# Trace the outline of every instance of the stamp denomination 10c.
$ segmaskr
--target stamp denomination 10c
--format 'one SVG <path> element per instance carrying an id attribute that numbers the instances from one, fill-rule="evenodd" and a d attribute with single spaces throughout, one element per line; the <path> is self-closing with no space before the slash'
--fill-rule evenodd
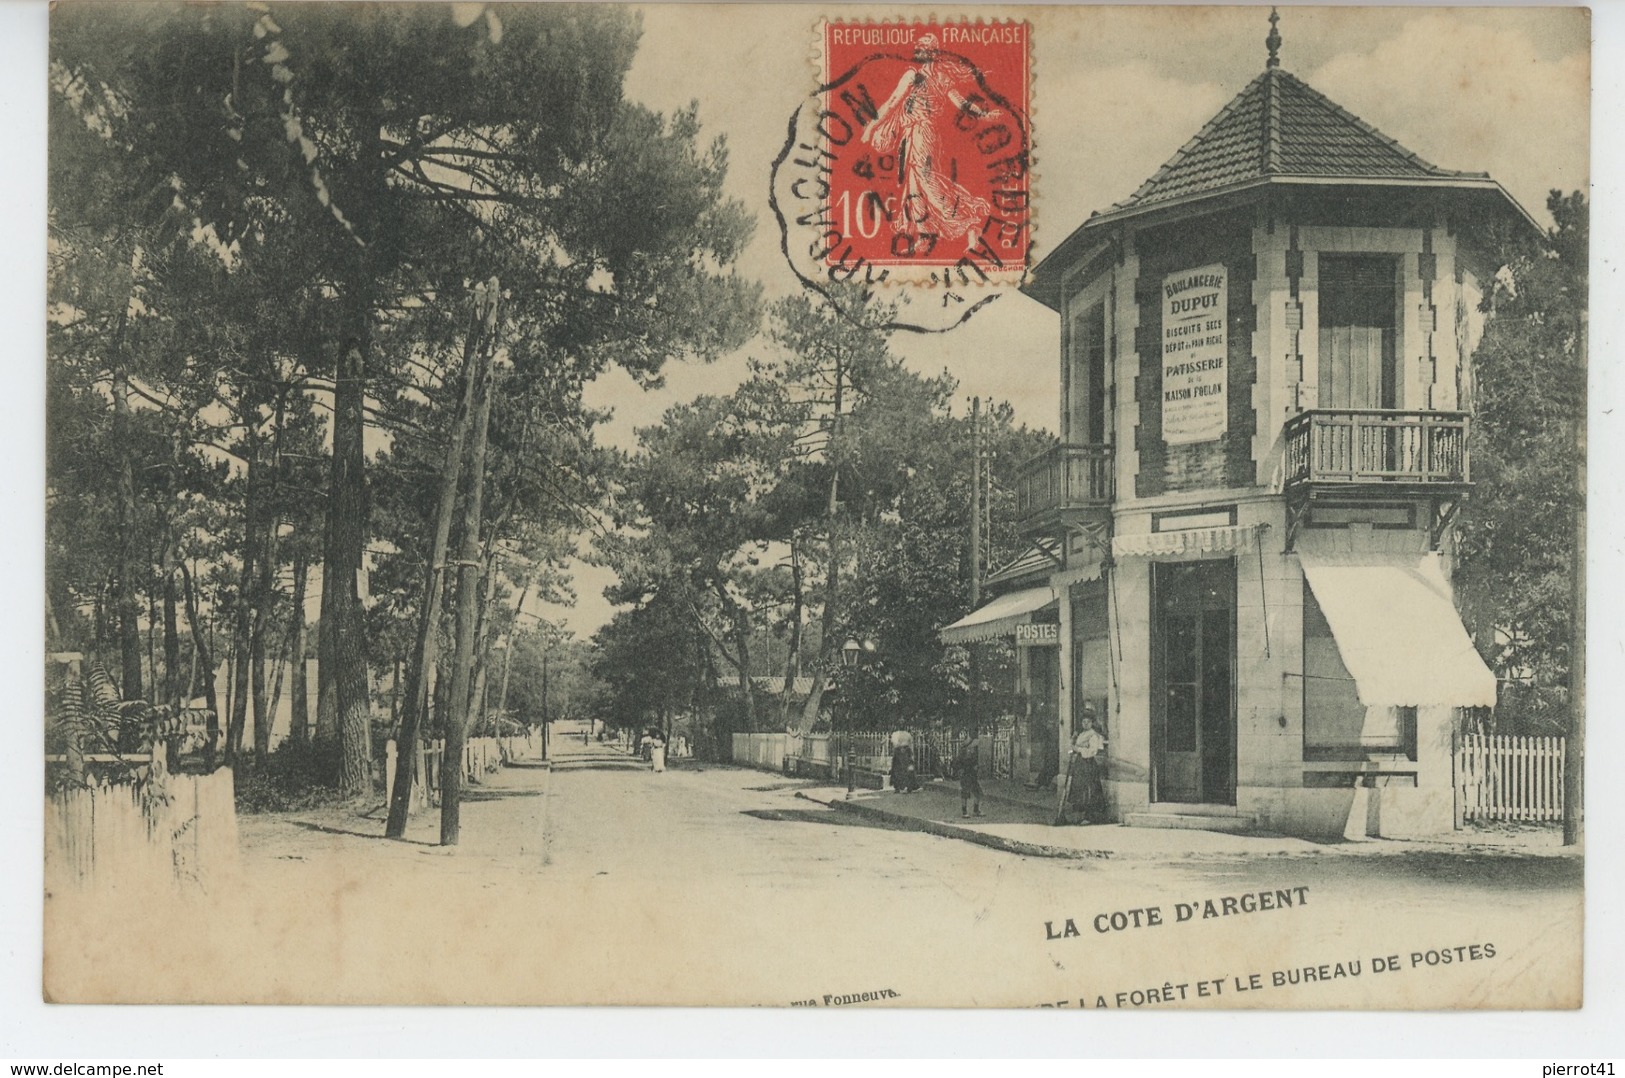
<path id="1" fill-rule="evenodd" d="M 891 290 L 907 328 L 946 329 L 961 322 L 1000 291 L 1025 280 L 1032 240 L 1029 24 L 1023 22 L 828 22 L 820 25 L 820 85 L 791 119 L 786 147 L 774 165 L 773 196 L 788 260 L 805 285 L 821 292 L 833 286 L 926 286 L 932 298 Z"/>
<path id="2" fill-rule="evenodd" d="M 936 268 L 935 281 L 965 284 L 1024 272 L 1029 248 L 1028 28 L 1025 22 L 826 24 L 824 25 L 825 97 L 821 131 L 834 158 L 827 209 L 833 226 L 823 258 L 829 266 L 861 260 L 876 266 Z"/>

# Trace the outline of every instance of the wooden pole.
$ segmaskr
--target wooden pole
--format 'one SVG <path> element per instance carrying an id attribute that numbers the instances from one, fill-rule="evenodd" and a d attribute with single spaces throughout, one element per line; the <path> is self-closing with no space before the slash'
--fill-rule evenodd
<path id="1" fill-rule="evenodd" d="M 980 397 L 972 398 L 971 418 L 973 449 L 973 477 L 970 512 L 970 538 L 971 556 L 970 579 L 970 599 L 973 610 L 980 604 L 981 536 L 982 444 L 980 406 Z"/>
<path id="2" fill-rule="evenodd" d="M 459 842 L 462 757 L 471 708 L 470 684 L 478 609 L 481 563 L 480 550 L 484 472 L 492 393 L 492 349 L 486 349 L 480 366 L 477 405 L 468 462 L 469 482 L 465 496 L 459 568 L 456 644 L 446 729 L 446 747 L 442 762 L 441 845 L 455 845 Z M 495 278 L 491 279 L 489 297 L 493 317 L 500 292 Z"/>
<path id="3" fill-rule="evenodd" d="M 498 693 L 497 712 L 499 718 L 506 718 L 506 703 L 508 692 L 511 664 L 511 657 L 514 640 L 511 631 L 505 642 L 503 664 Z"/>
<path id="4" fill-rule="evenodd" d="M 821 625 L 818 662 L 809 694 L 803 706 L 801 728 L 802 732 L 810 732 L 817 721 L 827 682 L 827 668 L 838 646 L 835 641 L 838 610 L 840 563 L 839 540 L 839 474 L 843 462 L 843 401 L 847 374 L 844 354 L 838 350 L 832 368 L 833 389 L 828 445 L 826 451 L 830 473 L 825 515 L 828 534 L 827 548 L 828 560 Z"/>
<path id="5" fill-rule="evenodd" d="M 417 741 L 428 714 L 428 683 L 437 659 L 437 631 L 444 588 L 444 565 L 469 427 L 472 420 L 480 355 L 485 354 L 487 303 L 494 312 L 495 297 L 476 289 L 475 309 L 464 343 L 464 392 L 455 415 L 440 482 L 435 529 L 424 580 L 424 596 L 415 646 L 406 674 L 407 681 L 400 722 L 399 741 L 409 746 Z M 386 823 L 386 837 L 401 838 L 405 833 L 413 782 L 413 754 L 408 753 L 406 766 L 400 767 L 390 793 L 390 807 Z"/>
<path id="6" fill-rule="evenodd" d="M 970 507 L 970 579 L 969 584 L 970 606 L 973 611 L 980 606 L 981 590 L 982 511 L 983 465 L 980 397 L 974 397 L 972 401 L 971 417 L 973 461 Z M 972 737 L 978 725 L 981 706 L 981 677 L 979 647 L 973 643 L 968 645 L 969 659 L 969 684 L 966 729 Z"/>

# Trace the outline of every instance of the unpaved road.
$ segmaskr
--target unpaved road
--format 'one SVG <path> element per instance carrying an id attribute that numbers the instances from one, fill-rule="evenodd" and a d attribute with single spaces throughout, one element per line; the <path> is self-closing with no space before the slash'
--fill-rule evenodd
<path id="1" fill-rule="evenodd" d="M 54 896 L 48 904 L 47 990 L 57 999 L 195 1002 L 412 1003 L 673 1003 L 949 1006 L 1105 1003 L 1124 1006 L 1395 1007 L 1572 1006 L 1579 989 L 1580 860 L 1428 854 L 1146 861 L 1069 861 L 1022 857 L 944 838 L 883 828 L 795 797 L 796 784 L 764 772 L 683 765 L 658 776 L 615 751 L 556 737 L 554 771 L 530 765 L 505 769 L 469 792 L 458 848 L 436 847 L 437 814 L 415 818 L 407 842 L 383 840 L 381 814 L 342 809 L 242 819 L 242 879 L 207 896 Z M 1292 908 L 1244 911 L 1245 895 L 1292 891 Z M 1202 910 L 1211 898 L 1215 916 L 1176 921 L 1177 902 Z M 1116 912 L 1129 927 L 1099 933 L 1094 918 Z M 1398 970 L 1374 973 L 1372 959 L 1398 956 Z"/>

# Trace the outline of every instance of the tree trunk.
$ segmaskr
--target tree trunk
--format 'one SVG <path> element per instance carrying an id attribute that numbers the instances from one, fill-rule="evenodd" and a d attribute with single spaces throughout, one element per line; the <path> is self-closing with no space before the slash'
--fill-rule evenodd
<path id="1" fill-rule="evenodd" d="M 802 733 L 810 732 L 818 717 L 826 682 L 826 673 L 835 651 L 835 631 L 839 592 L 840 556 L 838 538 L 840 443 L 844 381 L 844 366 L 838 357 L 834 368 L 830 441 L 828 453 L 831 470 L 826 507 L 828 559 L 818 658 L 813 675 L 813 682 L 803 710 Z"/>
<path id="2" fill-rule="evenodd" d="M 274 717 L 278 708 L 283 690 L 286 672 L 290 664 L 287 661 L 287 642 L 285 639 L 283 648 L 276 662 L 275 675 L 272 682 L 267 713 L 272 719 L 267 725 L 267 738 L 274 722 Z M 268 743 L 264 753 L 270 752 Z"/>
<path id="3" fill-rule="evenodd" d="M 340 350 L 335 391 L 332 458 L 323 571 L 321 634 L 323 666 L 321 676 L 331 690 L 334 732 L 338 745 L 338 789 L 348 797 L 359 797 L 368 791 L 370 745 L 370 715 L 363 621 L 358 579 L 363 566 L 367 505 L 364 469 L 364 400 L 365 358 L 370 332 L 370 302 L 364 295 L 352 300 L 350 335 Z M 323 734 L 322 713 L 329 701 L 325 690 L 318 710 L 318 739 Z"/>
<path id="4" fill-rule="evenodd" d="M 248 457 L 244 502 L 244 542 L 233 623 L 232 654 L 233 675 L 226 755 L 228 763 L 235 766 L 242 748 L 246 727 L 250 686 L 253 682 L 255 640 L 254 625 L 254 594 L 258 583 L 262 533 L 261 526 L 263 465 L 259 458 L 259 446 L 251 436 L 245 449 Z M 264 706 L 257 697 L 255 705 Z M 259 713 L 256 709 L 256 727 Z"/>
<path id="5" fill-rule="evenodd" d="M 266 480 L 262 472 L 261 488 L 258 493 L 256 517 L 259 534 L 251 606 L 251 631 L 252 687 L 255 722 L 254 747 L 257 762 L 263 762 L 269 751 L 275 708 L 268 698 L 266 679 L 267 656 L 271 651 L 267 639 L 270 634 L 270 609 L 275 595 L 275 571 L 279 560 L 276 548 L 277 516 L 273 509 L 274 493 L 266 488 Z M 278 467 L 274 452 L 268 483 L 275 486 Z"/>
<path id="6" fill-rule="evenodd" d="M 205 766 L 209 773 L 213 771 L 219 733 L 219 720 L 220 710 L 217 702 L 216 667 L 199 612 L 193 578 L 183 560 L 180 564 L 183 586 L 183 594 L 195 654 L 207 685 L 204 695 L 209 713 L 206 730 Z"/>
<path id="7" fill-rule="evenodd" d="M 241 590 L 233 620 L 230 691 L 231 702 L 227 730 L 226 759 L 229 766 L 236 766 L 241 752 L 246 726 L 248 707 L 249 674 L 252 666 L 251 645 L 251 620 L 246 601 Z M 251 553 L 245 551 L 244 576 L 252 569 Z"/>
<path id="8" fill-rule="evenodd" d="M 511 657 L 514 644 L 513 635 L 511 631 L 504 652 L 503 666 L 499 682 L 497 713 L 499 720 L 506 720 L 506 703 L 508 692 L 511 667 Z"/>
<path id="9" fill-rule="evenodd" d="M 464 390 L 455 414 L 441 476 L 434 534 L 425 569 L 423 595 L 414 650 L 407 665 L 406 688 L 397 744 L 404 747 L 414 747 L 428 718 L 428 674 L 437 664 L 438 627 L 443 594 L 444 566 L 470 423 L 472 419 L 480 356 L 484 354 L 488 312 L 477 291 L 474 315 L 464 342 L 463 366 Z M 386 837 L 401 838 L 405 833 L 417 753 L 401 749 L 386 825 Z M 493 295 L 488 301 L 493 311 L 495 300 Z"/>
<path id="10" fill-rule="evenodd" d="M 446 717 L 445 751 L 442 780 L 441 845 L 457 845 L 460 829 L 461 757 L 467 729 L 470 680 L 480 582 L 480 540 L 486 447 L 493 387 L 489 350 L 482 357 L 478 378 L 477 403 L 468 463 L 469 482 L 464 504 L 459 572 L 455 651 L 449 697 L 452 710 Z"/>
<path id="11" fill-rule="evenodd" d="M 330 602 L 323 587 L 320 600 L 317 631 L 317 711 L 314 729 L 314 743 L 336 754 L 339 724 L 336 682 L 335 674 L 337 661 L 332 648 L 337 631 L 331 628 Z M 324 556 L 323 573 L 324 586 L 327 571 Z"/>
<path id="12" fill-rule="evenodd" d="M 265 635 L 262 627 L 253 633 L 250 646 L 251 678 L 251 688 L 254 718 L 254 756 L 256 764 L 262 763 L 269 753 L 271 729 L 274 719 L 270 703 L 266 676 L 267 654 Z"/>
<path id="13" fill-rule="evenodd" d="M 157 591 L 155 587 L 149 585 L 146 589 L 147 601 L 147 628 L 146 637 L 148 680 L 147 684 L 152 694 L 151 703 L 156 704 L 162 702 L 161 696 L 162 692 L 157 660 L 156 633 L 159 621 Z"/>
<path id="14" fill-rule="evenodd" d="M 175 555 L 174 541 L 172 537 L 165 542 L 162 562 L 164 675 L 161 701 L 178 711 L 182 704 L 182 688 L 180 674 L 180 644 L 178 621 Z"/>
<path id="15" fill-rule="evenodd" d="M 289 650 L 292 667 L 290 741 L 303 744 L 309 736 L 308 674 L 305 654 L 307 649 L 306 636 L 305 607 L 308 578 L 308 565 L 306 555 L 302 547 L 294 550 L 294 589 L 289 631 Z"/>
<path id="16" fill-rule="evenodd" d="M 122 697 L 128 701 L 144 698 L 139 620 L 140 613 L 135 591 L 136 566 L 134 556 L 135 496 L 130 424 L 129 381 L 122 353 L 124 331 L 127 321 L 127 310 L 120 314 L 115 336 L 112 393 L 114 406 L 112 426 L 113 442 L 119 449 L 115 519 L 118 539 L 113 602 L 118 624 Z"/>
<path id="17" fill-rule="evenodd" d="M 505 720 L 507 716 L 506 705 L 511 667 L 511 659 L 517 635 L 517 615 L 523 611 L 523 606 L 530 589 L 530 583 L 528 579 L 521 590 L 515 609 L 516 613 L 515 622 L 509 631 L 504 652 L 503 664 L 499 687 L 497 709 L 499 720 Z"/>
<path id="18" fill-rule="evenodd" d="M 1583 840 L 1584 827 L 1583 780 L 1585 727 L 1586 625 L 1586 435 L 1583 416 L 1572 424 L 1576 458 L 1575 482 L 1577 498 L 1572 525 L 1575 537 L 1571 568 L 1572 591 L 1570 635 L 1571 641 L 1569 681 L 1570 724 L 1565 743 L 1564 806 L 1562 843 L 1566 846 L 1579 845 Z"/>
<path id="19" fill-rule="evenodd" d="M 228 766 L 237 767 L 240 761 L 248 708 L 249 668 L 251 662 L 245 637 L 241 639 L 242 647 L 235 647 L 231 664 L 231 715 L 227 730 L 226 761 Z"/>
<path id="20" fill-rule="evenodd" d="M 396 739 L 399 735 L 401 682 L 403 670 L 403 659 L 398 656 L 392 660 L 390 668 L 390 703 L 389 707 L 390 725 L 390 739 Z"/>
<path id="21" fill-rule="evenodd" d="M 469 704 L 479 728 L 483 728 L 485 721 L 485 709 L 490 651 L 490 639 L 489 635 L 491 619 L 488 615 L 494 601 L 496 586 L 496 571 L 500 563 L 493 543 L 485 558 L 482 572 L 483 582 L 483 595 L 476 618 L 471 698 Z"/>
<path id="22" fill-rule="evenodd" d="M 754 732 L 756 728 L 756 705 L 752 663 L 750 653 L 750 629 L 748 616 L 744 611 L 736 609 L 732 618 L 735 636 L 735 645 L 740 675 L 747 732 Z"/>
<path id="23" fill-rule="evenodd" d="M 803 579 L 798 546 L 794 534 L 790 541 L 790 551 L 792 582 L 792 607 L 789 642 L 781 694 L 781 727 L 787 732 L 792 729 L 791 717 L 794 695 L 793 691 L 794 681 L 799 671 L 799 661 L 802 633 L 803 599 Z"/>
<path id="24" fill-rule="evenodd" d="M 482 663 L 474 679 L 472 708 L 475 718 L 475 729 L 482 736 L 493 736 L 488 720 L 487 710 L 489 682 L 486 666 Z"/>

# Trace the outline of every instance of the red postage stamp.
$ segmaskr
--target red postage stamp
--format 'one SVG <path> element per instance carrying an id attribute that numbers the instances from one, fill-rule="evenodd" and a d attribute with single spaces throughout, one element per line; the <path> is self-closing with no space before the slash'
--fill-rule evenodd
<path id="1" fill-rule="evenodd" d="M 824 24 L 824 101 L 819 131 L 832 158 L 828 181 L 825 264 L 831 267 L 863 263 L 892 270 L 891 279 L 920 279 L 904 267 L 927 267 L 929 278 L 943 284 L 1010 281 L 1026 271 L 1031 239 L 1029 92 L 1029 26 L 1022 22 L 909 22 Z"/>

